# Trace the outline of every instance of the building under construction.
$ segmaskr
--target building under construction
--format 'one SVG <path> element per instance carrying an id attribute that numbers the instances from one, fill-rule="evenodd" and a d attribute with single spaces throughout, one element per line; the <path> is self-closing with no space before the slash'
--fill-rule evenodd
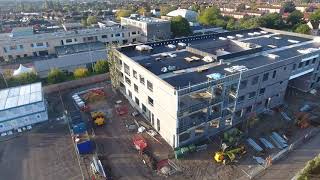
<path id="1" fill-rule="evenodd" d="M 150 123 L 172 147 L 179 147 L 218 133 L 243 122 L 252 113 L 259 113 L 282 104 L 284 100 L 285 93 L 288 86 L 307 91 L 320 85 L 319 61 L 320 45 L 319 37 L 317 37 L 267 29 L 256 28 L 256 29 L 228 32 L 161 41 L 152 43 L 125 46 L 116 48 L 113 52 L 115 63 L 111 79 L 128 99 L 146 118 Z"/>

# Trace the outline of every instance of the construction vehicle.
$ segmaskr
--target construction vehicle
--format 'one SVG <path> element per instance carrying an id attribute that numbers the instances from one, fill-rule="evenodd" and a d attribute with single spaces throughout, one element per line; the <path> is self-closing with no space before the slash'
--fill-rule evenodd
<path id="1" fill-rule="evenodd" d="M 246 153 L 245 148 L 244 146 L 239 146 L 241 147 L 233 149 L 229 150 L 226 150 L 229 148 L 222 148 L 222 150 L 221 151 L 217 151 L 214 156 L 214 160 L 218 163 L 223 163 L 225 165 L 235 161 L 237 159 L 235 158 L 240 158 L 242 155 Z"/>
<path id="2" fill-rule="evenodd" d="M 95 125 L 100 126 L 104 125 L 105 123 L 105 114 L 102 112 L 98 111 L 96 112 L 91 112 L 91 117 Z"/>

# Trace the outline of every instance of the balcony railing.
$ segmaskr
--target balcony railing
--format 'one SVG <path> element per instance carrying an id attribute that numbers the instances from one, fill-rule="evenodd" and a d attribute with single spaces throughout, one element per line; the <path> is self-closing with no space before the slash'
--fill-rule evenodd
<path id="1" fill-rule="evenodd" d="M 198 111 L 211 105 L 215 105 L 216 104 L 222 102 L 222 98 L 214 98 L 209 101 L 205 101 L 191 106 L 189 106 L 185 108 L 180 109 L 178 113 L 179 118 L 181 116 L 186 112 L 190 113 Z"/>

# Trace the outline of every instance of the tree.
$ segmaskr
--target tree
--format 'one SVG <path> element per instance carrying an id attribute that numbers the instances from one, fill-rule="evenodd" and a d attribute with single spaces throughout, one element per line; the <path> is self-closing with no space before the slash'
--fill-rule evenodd
<path id="1" fill-rule="evenodd" d="M 208 25 L 216 25 L 221 24 L 222 16 L 220 13 L 220 11 L 217 7 L 213 6 L 214 7 L 207 8 L 201 12 L 198 18 L 198 19 L 201 24 Z"/>
<path id="2" fill-rule="evenodd" d="M 303 13 L 297 10 L 296 10 L 291 13 L 290 14 L 287 19 L 287 23 L 291 25 L 292 26 L 297 25 L 295 24 L 300 24 L 302 22 L 303 18 Z"/>
<path id="3" fill-rule="evenodd" d="M 318 10 L 314 11 L 316 12 L 311 13 L 310 18 L 310 20 L 319 22 L 320 20 L 320 9 Z"/>
<path id="4" fill-rule="evenodd" d="M 89 72 L 87 68 L 78 68 L 74 70 L 74 77 L 77 79 L 83 78 L 88 76 L 89 74 Z"/>
<path id="5" fill-rule="evenodd" d="M 296 8 L 294 7 L 296 7 L 293 1 L 286 1 L 288 2 L 284 2 L 283 6 L 282 6 L 285 13 L 290 13 L 296 10 Z"/>
<path id="6" fill-rule="evenodd" d="M 145 15 L 146 11 L 147 10 L 143 7 L 142 7 L 138 9 L 138 13 L 141 15 Z"/>
<path id="7" fill-rule="evenodd" d="M 170 12 L 177 9 L 177 7 L 175 6 L 160 6 L 160 12 L 161 16 L 165 16 Z"/>
<path id="8" fill-rule="evenodd" d="M 93 24 L 97 24 L 97 17 L 95 16 L 88 16 L 87 21 L 87 25 L 89 26 Z"/>
<path id="9" fill-rule="evenodd" d="M 297 27 L 294 31 L 294 32 L 304 34 L 310 34 L 310 30 L 311 30 L 309 26 L 306 24 L 301 24 L 297 26 Z"/>
<path id="10" fill-rule="evenodd" d="M 257 17 L 249 17 L 251 16 L 240 19 L 239 24 L 239 29 L 249 29 L 256 28 L 260 26 L 259 23 L 259 18 Z"/>
<path id="11" fill-rule="evenodd" d="M 132 11 L 130 10 L 122 9 L 116 12 L 116 16 L 117 20 L 120 20 L 122 16 L 123 17 L 129 17 L 132 13 Z"/>
<path id="12" fill-rule="evenodd" d="M 235 19 L 231 18 L 232 19 L 229 19 L 228 23 L 227 21 L 226 29 L 232 31 L 233 30 L 237 30 L 238 28 L 237 23 Z"/>
<path id="13" fill-rule="evenodd" d="M 284 27 L 284 23 L 281 15 L 277 13 L 269 13 L 271 14 L 267 14 L 261 17 L 260 17 L 258 22 L 260 26 L 268 28 L 277 29 L 282 29 Z"/>
<path id="14" fill-rule="evenodd" d="M 94 66 L 94 71 L 99 74 L 105 73 L 109 71 L 109 69 L 108 62 L 105 60 L 100 60 L 96 62 Z"/>
<path id="15" fill-rule="evenodd" d="M 200 6 L 197 4 L 193 4 L 192 6 L 191 4 L 190 10 L 197 12 L 200 10 Z"/>
<path id="16" fill-rule="evenodd" d="M 66 76 L 62 71 L 57 68 L 53 68 L 55 69 L 51 69 L 49 73 L 48 72 L 48 76 L 47 79 L 49 84 L 53 84 L 65 81 L 66 80 Z"/>
<path id="17" fill-rule="evenodd" d="M 178 17 L 173 17 L 171 20 L 171 30 L 173 34 L 175 37 L 186 36 L 190 35 L 192 33 L 190 27 L 189 23 L 186 19 L 181 16 L 176 16 Z"/>

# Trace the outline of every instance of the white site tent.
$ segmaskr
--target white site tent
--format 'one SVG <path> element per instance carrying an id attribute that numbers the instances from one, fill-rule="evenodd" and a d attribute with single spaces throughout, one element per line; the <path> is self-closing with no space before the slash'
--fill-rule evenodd
<path id="1" fill-rule="evenodd" d="M 18 69 L 14 70 L 13 75 L 14 76 L 15 76 L 25 73 L 29 73 L 33 71 L 33 69 L 31 68 L 26 67 L 21 64 L 20 64 Z"/>

